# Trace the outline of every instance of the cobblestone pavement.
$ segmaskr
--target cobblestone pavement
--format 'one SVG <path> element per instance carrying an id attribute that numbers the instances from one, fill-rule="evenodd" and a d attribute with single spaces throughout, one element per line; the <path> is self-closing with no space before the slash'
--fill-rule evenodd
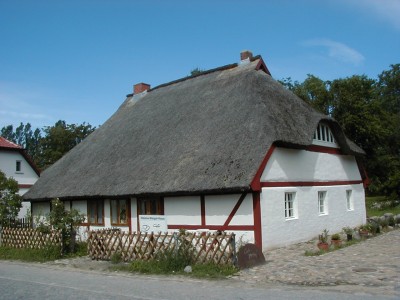
<path id="1" fill-rule="evenodd" d="M 265 265 L 258 266 L 240 271 L 234 279 L 257 285 L 272 283 L 310 287 L 317 286 L 324 286 L 331 289 L 355 292 L 361 292 L 378 295 L 400 296 L 400 230 L 394 230 L 350 246 L 318 256 L 304 256 L 306 250 L 317 251 L 316 241 L 298 244 L 265 252 Z"/>

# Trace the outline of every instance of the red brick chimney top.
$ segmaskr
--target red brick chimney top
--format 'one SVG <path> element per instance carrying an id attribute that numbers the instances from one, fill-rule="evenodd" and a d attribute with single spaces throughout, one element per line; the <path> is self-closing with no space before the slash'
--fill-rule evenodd
<path id="1" fill-rule="evenodd" d="M 148 90 L 150 89 L 150 85 L 145 83 L 139 83 L 134 85 L 134 89 L 133 90 L 134 94 L 138 94 Z"/>
<path id="2" fill-rule="evenodd" d="M 248 50 L 245 50 L 240 53 L 240 58 L 241 60 L 245 60 L 249 58 L 251 60 L 253 58 L 253 54 L 252 52 Z"/>

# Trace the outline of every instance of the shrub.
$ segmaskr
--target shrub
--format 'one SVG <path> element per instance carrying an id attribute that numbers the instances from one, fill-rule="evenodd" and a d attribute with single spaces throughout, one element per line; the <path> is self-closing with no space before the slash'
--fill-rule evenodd
<path id="1" fill-rule="evenodd" d="M 76 209 L 65 210 L 64 203 L 57 198 L 51 201 L 51 211 L 47 218 L 47 223 L 49 223 L 53 229 L 61 230 L 62 234 L 63 248 L 63 252 L 75 252 L 75 243 L 76 231 L 78 227 L 84 220 L 84 215 L 79 213 Z"/>
<path id="2" fill-rule="evenodd" d="M 111 259 L 111 263 L 116 264 L 121 263 L 122 261 L 122 254 L 119 252 L 114 252 L 116 253 L 112 254 L 110 261 Z"/>
<path id="3" fill-rule="evenodd" d="M 319 241 L 322 243 L 327 243 L 328 239 L 328 232 L 330 232 L 326 229 L 324 229 L 322 233 L 322 234 L 319 235 Z"/>

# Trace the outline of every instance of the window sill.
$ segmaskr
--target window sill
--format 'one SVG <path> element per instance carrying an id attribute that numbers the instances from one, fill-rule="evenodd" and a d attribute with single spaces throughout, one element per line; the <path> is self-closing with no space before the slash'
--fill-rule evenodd
<path id="1" fill-rule="evenodd" d="M 129 227 L 129 224 L 116 224 L 112 223 L 111 226 L 125 227 Z"/>
<path id="2" fill-rule="evenodd" d="M 291 217 L 289 218 L 285 218 L 285 222 L 286 221 L 298 220 L 298 217 Z"/>
<path id="3" fill-rule="evenodd" d="M 328 213 L 321 213 L 318 215 L 322 217 L 323 216 L 328 216 Z"/>
<path id="4" fill-rule="evenodd" d="M 16 171 L 15 174 L 23 175 L 24 173 L 25 172 L 20 172 Z"/>

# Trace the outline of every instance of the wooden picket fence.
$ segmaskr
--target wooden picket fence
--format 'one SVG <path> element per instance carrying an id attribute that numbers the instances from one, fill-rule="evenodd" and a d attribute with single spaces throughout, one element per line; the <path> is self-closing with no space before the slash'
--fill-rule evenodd
<path id="1" fill-rule="evenodd" d="M 43 233 L 36 229 L 28 228 L 13 228 L 5 227 L 1 229 L 1 236 L 0 245 L 4 247 L 21 248 L 41 249 L 47 246 L 62 246 L 62 238 L 61 231 L 52 231 L 49 233 Z"/>
<path id="2" fill-rule="evenodd" d="M 180 232 L 165 234 L 167 233 L 144 233 L 136 232 L 130 233 L 117 230 L 101 230 L 97 231 L 90 231 L 88 235 L 88 253 L 90 258 L 98 260 L 110 260 L 114 254 L 120 254 L 123 261 L 142 260 L 149 260 L 157 257 L 157 255 L 166 251 L 178 251 L 180 247 L 186 247 L 194 257 L 194 261 L 198 263 L 211 262 L 218 264 L 236 264 L 235 239 L 235 234 L 222 232 Z"/>
<path id="3" fill-rule="evenodd" d="M 31 228 L 32 226 L 30 218 L 9 218 L 2 224 L 4 227 L 15 228 Z"/>

